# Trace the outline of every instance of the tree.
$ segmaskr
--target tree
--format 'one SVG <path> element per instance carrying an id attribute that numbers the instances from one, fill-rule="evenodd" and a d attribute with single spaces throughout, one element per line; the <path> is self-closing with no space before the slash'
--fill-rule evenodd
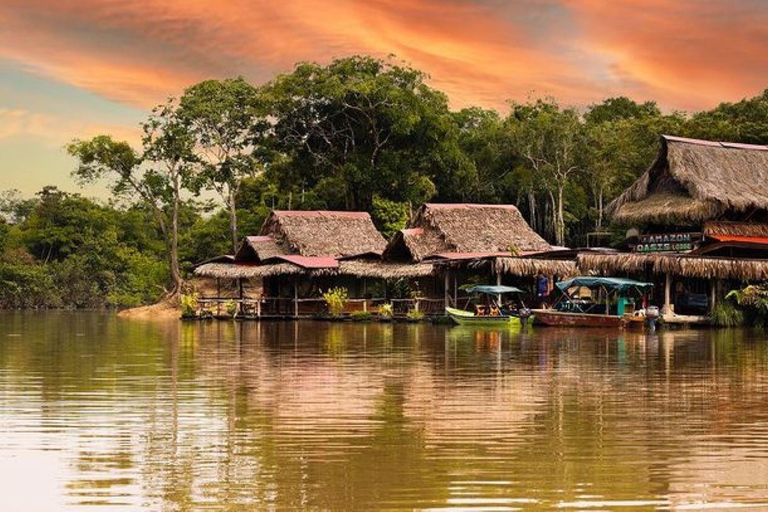
<path id="1" fill-rule="evenodd" d="M 317 190 L 318 196 L 324 197 L 329 207 L 357 210 L 369 210 L 375 196 L 401 202 L 422 202 L 435 192 L 434 181 L 459 167 L 462 154 L 458 148 L 456 125 L 450 115 L 445 95 L 427 86 L 422 72 L 387 61 L 358 56 L 336 60 L 326 66 L 310 63 L 299 64 L 292 74 L 279 76 L 265 89 L 272 105 L 276 146 L 288 159 L 280 166 L 281 174 L 277 177 L 285 193 L 292 188 L 302 199 L 308 190 Z"/>
<path id="2" fill-rule="evenodd" d="M 577 159 L 583 140 L 583 132 L 578 113 L 573 109 L 561 109 L 553 99 L 543 100 L 539 99 L 534 103 L 514 104 L 510 116 L 510 134 L 520 155 L 541 182 L 552 206 L 552 221 L 556 244 L 565 245 L 565 204 L 564 191 L 569 181 L 580 169 Z"/>
<path id="3" fill-rule="evenodd" d="M 237 198 L 240 187 L 244 179 L 254 175 L 260 168 L 265 155 L 264 136 L 269 128 L 265 109 L 258 90 L 241 78 L 222 80 L 207 80 L 188 88 L 180 99 L 180 116 L 188 124 L 195 146 L 193 163 L 201 167 L 200 177 L 202 186 L 214 189 L 222 198 L 229 214 L 233 253 L 237 251 L 239 241 L 237 215 Z"/>
<path id="4" fill-rule="evenodd" d="M 175 296 L 180 290 L 182 282 L 178 254 L 179 230 L 179 214 L 182 204 L 182 191 L 190 186 L 193 139 L 185 123 L 179 116 L 174 102 L 170 101 L 155 108 L 147 121 L 143 123 L 142 154 L 137 153 L 127 142 L 119 142 L 106 135 L 99 135 L 88 141 L 75 140 L 67 146 L 68 152 L 78 159 L 78 166 L 72 175 L 82 183 L 93 182 L 108 178 L 113 194 L 138 199 L 151 211 L 160 230 L 165 245 L 171 284 L 168 296 Z"/>

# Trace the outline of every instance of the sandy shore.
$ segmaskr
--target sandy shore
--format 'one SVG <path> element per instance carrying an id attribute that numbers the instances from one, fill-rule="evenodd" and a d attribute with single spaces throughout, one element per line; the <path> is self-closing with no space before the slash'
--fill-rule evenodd
<path id="1" fill-rule="evenodd" d="M 156 304 L 123 310 L 118 313 L 118 317 L 123 318 L 143 320 L 160 320 L 179 319 L 181 315 L 181 311 L 177 300 L 173 299 L 163 301 Z"/>

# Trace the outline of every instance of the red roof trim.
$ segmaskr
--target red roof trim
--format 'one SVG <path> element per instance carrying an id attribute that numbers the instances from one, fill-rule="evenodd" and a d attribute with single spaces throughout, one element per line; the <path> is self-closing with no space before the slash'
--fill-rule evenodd
<path id="1" fill-rule="evenodd" d="M 306 268 L 313 268 L 317 269 L 322 268 L 339 268 L 339 263 L 335 258 L 329 257 L 310 257 L 298 255 L 281 255 L 274 258 L 275 259 L 279 259 Z"/>
<path id="2" fill-rule="evenodd" d="M 359 218 L 369 218 L 369 214 L 366 212 L 356 212 L 334 211 L 320 211 L 284 210 L 276 210 L 272 213 L 279 217 L 316 217 L 314 218 L 323 217 Z"/>
<path id="3" fill-rule="evenodd" d="M 748 243 L 768 245 L 768 237 L 755 237 L 751 236 L 729 235 L 710 235 L 709 237 L 716 240 L 720 242 L 731 242 Z"/>
<path id="4" fill-rule="evenodd" d="M 426 203 L 424 207 L 434 209 L 473 209 L 496 208 L 502 209 L 517 210 L 517 209 L 514 205 L 496 204 L 485 204 L 463 203 Z"/>

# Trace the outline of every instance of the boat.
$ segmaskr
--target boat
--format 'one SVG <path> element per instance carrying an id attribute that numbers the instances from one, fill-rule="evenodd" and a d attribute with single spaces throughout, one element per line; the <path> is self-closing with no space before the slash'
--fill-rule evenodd
<path id="1" fill-rule="evenodd" d="M 477 305 L 474 312 L 450 307 L 445 308 L 446 313 L 457 325 L 494 326 L 514 325 L 521 326 L 527 324 L 531 312 L 525 306 L 519 298 L 524 292 L 516 287 L 497 285 L 474 285 L 465 289 L 469 293 L 485 297 L 486 305 Z M 516 295 L 521 306 L 515 307 L 502 305 L 501 297 L 506 294 Z"/>
<path id="2" fill-rule="evenodd" d="M 643 298 L 653 284 L 624 278 L 580 276 L 556 284 L 561 295 L 551 309 L 537 309 L 532 311 L 537 322 L 549 326 L 622 328 L 626 326 L 645 325 L 645 318 L 635 312 L 635 301 L 638 297 Z M 589 293 L 584 295 L 586 289 Z"/>

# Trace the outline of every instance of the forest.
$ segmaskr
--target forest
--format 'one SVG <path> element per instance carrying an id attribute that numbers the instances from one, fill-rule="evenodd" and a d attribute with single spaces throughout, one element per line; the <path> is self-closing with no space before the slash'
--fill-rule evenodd
<path id="1" fill-rule="evenodd" d="M 657 152 L 660 134 L 768 145 L 768 93 L 698 112 L 663 112 L 654 101 L 637 102 L 626 97 L 612 97 L 588 106 L 568 106 L 551 97 L 533 97 L 524 102 L 510 101 L 504 112 L 476 107 L 452 109 L 447 95 L 429 85 L 428 75 L 396 60 L 354 56 L 324 64 L 300 63 L 290 72 L 258 86 L 240 78 L 202 81 L 153 109 L 142 124 L 141 144 L 132 144 L 105 134 L 88 139 L 73 139 L 64 150 L 73 157 L 72 180 L 79 184 L 101 184 L 111 191 L 111 199 L 104 202 L 49 186 L 29 198 L 12 189 L 0 193 L 0 308 L 123 308 L 147 304 L 180 290 L 194 263 L 234 251 L 242 236 L 256 234 L 270 209 L 367 210 L 386 237 L 403 227 L 414 208 L 425 201 L 501 203 L 516 204 L 534 229 L 555 245 L 584 246 L 588 232 L 621 232 L 604 219 L 603 208 L 650 165 Z"/>

